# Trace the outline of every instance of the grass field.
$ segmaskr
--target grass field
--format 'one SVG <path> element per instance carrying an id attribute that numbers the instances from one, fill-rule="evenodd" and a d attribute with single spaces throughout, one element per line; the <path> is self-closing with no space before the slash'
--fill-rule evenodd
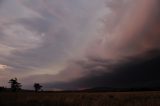
<path id="1" fill-rule="evenodd" d="M 0 93 L 0 106 L 160 106 L 160 92 L 156 91 L 152 91 L 154 92 L 94 92 L 90 93 L 82 92 L 43 92 L 37 93 L 29 92 L 9 93 Z"/>

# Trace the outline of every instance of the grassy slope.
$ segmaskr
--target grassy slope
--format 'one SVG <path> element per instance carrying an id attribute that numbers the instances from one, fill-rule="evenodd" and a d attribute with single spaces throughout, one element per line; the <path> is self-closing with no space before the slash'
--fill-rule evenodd
<path id="1" fill-rule="evenodd" d="M 0 93 L 0 106 L 160 106 L 160 92 L 156 91 L 154 92 L 109 92 L 107 93 L 103 92 L 97 93 L 99 92 L 93 93 L 95 92 L 90 93 L 82 92 L 63 92 L 59 93 L 53 92 L 45 92 L 37 93 L 29 92 L 11 93 Z"/>

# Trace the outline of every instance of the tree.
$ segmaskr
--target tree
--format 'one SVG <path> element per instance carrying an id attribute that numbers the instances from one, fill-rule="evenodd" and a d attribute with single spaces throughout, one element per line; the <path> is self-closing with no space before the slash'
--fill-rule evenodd
<path id="1" fill-rule="evenodd" d="M 35 92 L 41 91 L 39 90 L 42 90 L 42 87 L 39 83 L 36 83 L 34 84 Z"/>
<path id="2" fill-rule="evenodd" d="M 11 90 L 14 92 L 21 90 L 22 85 L 20 85 L 22 84 L 17 81 L 17 78 L 13 79 L 10 79 L 9 82 L 11 85 Z"/>

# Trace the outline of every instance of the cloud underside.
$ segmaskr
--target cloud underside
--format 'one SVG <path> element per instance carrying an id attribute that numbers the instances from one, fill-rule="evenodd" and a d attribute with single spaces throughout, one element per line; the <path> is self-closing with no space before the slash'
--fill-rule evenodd
<path id="1" fill-rule="evenodd" d="M 126 58 L 128 59 L 127 61 L 123 61 L 123 63 L 119 64 L 110 65 L 106 64 L 106 66 L 104 65 L 99 65 L 103 62 L 102 61 L 97 60 L 95 61 L 98 63 L 91 68 L 86 68 L 91 72 L 86 75 L 80 78 L 71 81 L 52 83 L 48 83 L 44 84 L 47 89 L 51 88 L 60 89 L 65 89 L 63 88 L 70 90 L 79 89 L 96 88 L 100 87 L 113 88 L 132 88 L 141 87 L 141 88 L 145 87 L 150 88 L 155 87 L 159 87 L 160 81 L 160 77 L 159 79 L 160 71 L 159 73 L 160 67 L 159 68 L 160 60 L 160 51 L 155 51 L 155 50 L 147 52 L 146 51 L 145 56 L 143 53 L 143 56 L 139 57 L 130 57 Z M 109 72 L 107 72 L 109 66 L 110 66 L 109 70 L 111 71 Z M 99 67 L 104 67 L 100 69 L 98 69 L 96 68 Z M 92 62 L 96 60 L 92 60 L 91 60 Z"/>

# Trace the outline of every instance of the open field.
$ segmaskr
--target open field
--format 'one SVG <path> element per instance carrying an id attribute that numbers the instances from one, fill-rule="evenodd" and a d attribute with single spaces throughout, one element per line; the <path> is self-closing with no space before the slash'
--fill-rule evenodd
<path id="1" fill-rule="evenodd" d="M 160 92 L 158 91 L 150 91 L 148 92 L 89 92 L 91 93 L 83 92 L 42 92 L 38 93 L 30 92 L 8 93 L 0 93 L 0 106 L 160 106 Z"/>

